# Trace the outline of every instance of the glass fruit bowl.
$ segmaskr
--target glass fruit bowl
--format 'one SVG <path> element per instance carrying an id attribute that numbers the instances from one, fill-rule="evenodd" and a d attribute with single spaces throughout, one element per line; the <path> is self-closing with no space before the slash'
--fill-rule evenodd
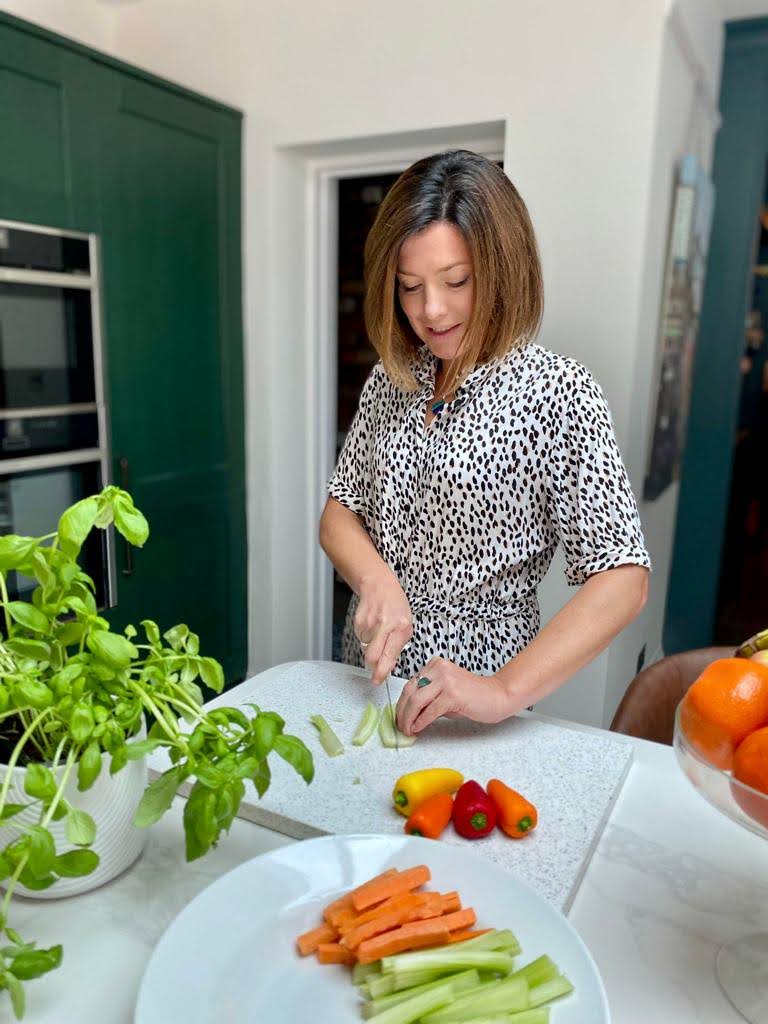
<path id="1" fill-rule="evenodd" d="M 713 764 L 686 733 L 681 720 L 682 702 L 676 710 L 673 745 L 680 767 L 701 796 L 733 821 L 752 832 L 768 840 L 768 796 L 736 780 L 729 772 Z M 759 933 L 742 937 L 720 948 L 715 961 L 715 974 L 722 989 L 732 1004 L 750 1024 L 768 1024 L 768 933 Z"/>

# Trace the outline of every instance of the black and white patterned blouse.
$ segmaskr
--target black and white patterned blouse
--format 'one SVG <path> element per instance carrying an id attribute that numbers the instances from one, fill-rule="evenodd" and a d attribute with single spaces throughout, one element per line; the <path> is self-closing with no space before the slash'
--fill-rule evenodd
<path id="1" fill-rule="evenodd" d="M 413 613 L 414 633 L 393 674 L 409 678 L 434 656 L 442 656 L 477 674 L 492 675 L 533 639 L 539 628 L 537 589 L 560 542 L 564 548 L 567 582 L 578 586 L 594 573 L 628 563 L 650 567 L 636 505 L 621 458 L 602 391 L 587 369 L 572 359 L 531 344 L 475 369 L 427 428 L 424 421 L 428 401 L 434 394 L 435 357 L 423 345 L 416 368 L 419 390 L 409 393 L 394 386 L 378 362 L 364 385 L 358 409 L 328 487 L 329 494 L 361 517 L 376 549 L 400 581 Z M 363 666 L 362 653 L 352 628 L 358 598 L 352 596 L 341 649 L 344 662 Z"/>

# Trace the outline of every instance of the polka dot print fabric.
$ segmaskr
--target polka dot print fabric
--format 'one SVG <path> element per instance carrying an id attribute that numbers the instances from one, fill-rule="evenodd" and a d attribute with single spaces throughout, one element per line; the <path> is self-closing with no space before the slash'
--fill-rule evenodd
<path id="1" fill-rule="evenodd" d="M 600 388 L 587 369 L 571 359 L 530 344 L 475 369 L 427 428 L 425 410 L 433 395 L 436 360 L 424 345 L 415 367 L 419 390 L 409 393 L 396 388 L 378 362 L 367 379 L 353 423 L 328 486 L 329 495 L 360 516 L 378 552 L 399 579 L 413 612 L 414 635 L 395 668 L 395 675 L 410 677 L 431 658 L 440 655 L 479 675 L 494 674 L 532 640 L 540 627 L 536 588 L 544 576 L 559 543 L 565 551 L 567 582 L 576 586 L 596 572 L 628 563 L 650 567 L 637 509 L 616 442 L 610 415 Z M 362 653 L 352 628 L 358 598 L 352 596 L 344 633 L 341 655 L 348 664 L 363 665 Z"/>

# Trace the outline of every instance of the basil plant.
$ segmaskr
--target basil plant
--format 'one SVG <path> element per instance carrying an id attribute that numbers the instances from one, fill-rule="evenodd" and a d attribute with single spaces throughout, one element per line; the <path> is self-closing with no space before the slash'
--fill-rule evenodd
<path id="1" fill-rule="evenodd" d="M 182 623 L 164 632 L 149 618 L 117 634 L 96 607 L 93 582 L 78 564 L 81 547 L 92 530 L 113 527 L 133 546 L 143 547 L 149 533 L 148 524 L 128 493 L 112 485 L 68 508 L 60 518 L 57 531 L 42 537 L 0 536 L 0 743 L 8 769 L 0 790 L 0 826 L 30 807 L 37 819 L 0 848 L 0 884 L 4 889 L 0 914 L 0 990 L 7 990 L 16 1018 L 24 1016 L 24 983 L 60 965 L 62 946 L 41 949 L 23 939 L 9 924 L 10 901 L 17 882 L 34 891 L 54 886 L 58 878 L 87 875 L 98 866 L 98 856 L 92 848 L 97 829 L 91 816 L 71 805 L 64 794 L 70 779 L 80 792 L 91 788 L 104 768 L 113 775 L 158 747 L 166 747 L 172 766 L 146 788 L 133 820 L 137 827 L 147 827 L 162 818 L 184 779 L 195 777 L 183 814 L 187 861 L 202 857 L 230 827 L 245 793 L 245 780 L 251 779 L 261 797 L 270 785 L 269 755 L 274 753 L 289 763 L 307 784 L 314 778 L 312 756 L 300 739 L 285 733 L 280 715 L 251 706 L 251 717 L 231 706 L 205 711 L 200 683 L 219 693 L 224 687 L 223 671 L 217 660 L 201 655 L 198 636 Z M 30 601 L 9 599 L 8 573 L 18 573 L 37 581 Z M 23 768 L 26 803 L 10 803 L 8 796 L 13 767 Z M 69 850 L 57 850 L 49 824 L 64 819 Z M 145 739 L 136 739 L 143 723 L 149 727 Z"/>

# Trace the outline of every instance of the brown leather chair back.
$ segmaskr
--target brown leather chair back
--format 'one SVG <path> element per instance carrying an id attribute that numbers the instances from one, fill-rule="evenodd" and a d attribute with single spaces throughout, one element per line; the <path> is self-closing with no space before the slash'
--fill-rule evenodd
<path id="1" fill-rule="evenodd" d="M 733 656 L 735 647 L 708 647 L 678 653 L 663 658 L 644 669 L 630 683 L 610 725 L 611 731 L 671 745 L 673 741 L 674 719 L 676 707 L 690 686 L 707 666 L 715 660 Z"/>

